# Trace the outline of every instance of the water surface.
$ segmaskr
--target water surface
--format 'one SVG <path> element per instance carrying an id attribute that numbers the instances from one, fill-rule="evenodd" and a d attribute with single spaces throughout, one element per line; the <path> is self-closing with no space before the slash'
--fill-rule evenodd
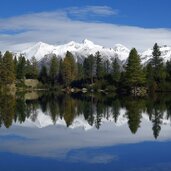
<path id="1" fill-rule="evenodd" d="M 50 93 L 38 95 L 19 95 L 15 96 L 5 95 L 0 95 L 0 170 L 13 171 L 34 171 L 39 170 L 44 171 L 49 170 L 54 171 L 58 170 L 63 171 L 97 170 L 135 171 L 152 171 L 154 170 L 167 171 L 171 170 L 171 103 L 171 95 L 158 95 L 144 98 L 122 97 L 111 95 L 100 94 L 96 95 L 90 95 L 76 94 L 70 95 Z"/>

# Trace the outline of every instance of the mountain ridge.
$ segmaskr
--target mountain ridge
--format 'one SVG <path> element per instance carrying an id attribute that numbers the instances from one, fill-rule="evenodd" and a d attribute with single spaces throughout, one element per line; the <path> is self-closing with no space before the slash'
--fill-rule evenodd
<path id="1" fill-rule="evenodd" d="M 28 48 L 19 52 L 14 53 L 18 56 L 22 54 L 24 56 L 29 59 L 34 56 L 38 61 L 41 61 L 46 55 L 46 57 L 51 56 L 55 54 L 57 57 L 64 58 L 67 51 L 70 51 L 73 55 L 76 61 L 81 62 L 87 57 L 91 54 L 93 54 L 94 55 L 98 50 L 104 60 L 108 60 L 111 62 L 113 59 L 118 58 L 123 64 L 126 62 L 129 55 L 130 49 L 121 44 L 115 44 L 113 48 L 109 48 L 99 45 L 98 45 L 91 41 L 87 39 L 85 39 L 80 43 L 78 43 L 74 41 L 71 41 L 65 44 L 59 45 L 53 45 L 42 42 L 41 41 L 36 43 Z M 167 60 L 171 60 L 171 47 L 165 45 L 160 47 L 161 52 L 161 56 L 165 63 Z M 141 53 L 139 53 L 140 55 L 141 60 L 142 64 L 146 64 L 152 57 L 152 49 L 149 49 Z"/>

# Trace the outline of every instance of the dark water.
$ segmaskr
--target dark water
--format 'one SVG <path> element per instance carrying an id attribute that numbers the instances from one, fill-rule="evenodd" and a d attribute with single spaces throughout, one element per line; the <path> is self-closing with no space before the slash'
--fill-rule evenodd
<path id="1" fill-rule="evenodd" d="M 82 95 L 75 94 L 71 96 L 62 94 L 47 93 L 39 96 L 32 94 L 12 96 L 8 95 L 0 95 L 0 171 L 35 171 L 39 170 L 44 171 L 92 171 L 96 170 L 101 171 L 160 171 L 171 171 L 171 95 L 167 94 L 161 94 L 144 98 L 118 97 L 111 95 Z"/>

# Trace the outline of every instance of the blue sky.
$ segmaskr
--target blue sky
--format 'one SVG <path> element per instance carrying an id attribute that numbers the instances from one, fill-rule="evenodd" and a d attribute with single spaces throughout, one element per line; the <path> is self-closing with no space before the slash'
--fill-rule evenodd
<path id="1" fill-rule="evenodd" d="M 1 0 L 0 21 L 0 47 L 3 51 L 5 48 L 10 49 L 23 48 L 38 41 L 42 41 L 53 44 L 65 43 L 72 40 L 81 42 L 80 41 L 86 38 L 103 45 L 112 47 L 116 43 L 121 43 L 130 48 L 137 46 L 138 50 L 143 50 L 151 46 L 156 42 L 163 44 L 171 45 L 171 21 L 170 23 L 171 13 L 170 8 L 171 4 L 171 0 L 61 0 L 31 0 L 27 1 L 19 0 Z"/>

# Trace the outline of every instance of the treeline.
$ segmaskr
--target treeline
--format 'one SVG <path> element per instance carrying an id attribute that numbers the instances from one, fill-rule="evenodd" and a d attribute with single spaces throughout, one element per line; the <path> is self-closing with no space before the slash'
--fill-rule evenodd
<path id="1" fill-rule="evenodd" d="M 143 66 L 142 67 L 140 57 L 135 47 L 131 50 L 127 61 L 125 65 L 123 66 L 118 58 L 114 58 L 112 62 L 108 60 L 104 60 L 99 52 L 94 55 L 90 55 L 81 62 L 76 61 L 72 53 L 68 51 L 64 59 L 58 58 L 54 55 L 51 59 L 49 65 L 43 65 L 38 67 L 38 63 L 34 57 L 30 60 L 26 60 L 24 56 L 21 56 L 17 58 L 7 51 L 4 55 L 0 54 L 0 85 L 4 84 L 5 85 L 14 83 L 17 78 L 17 80 L 32 79 L 39 79 L 44 86 L 52 87 L 61 86 L 69 88 L 73 87 L 76 88 L 87 88 L 93 90 L 100 90 L 113 91 L 117 90 L 121 92 L 135 92 L 144 88 L 151 91 L 171 91 L 171 61 L 169 61 L 165 64 L 161 56 L 160 49 L 156 42 L 153 48 L 152 58 L 147 65 Z"/>
<path id="2" fill-rule="evenodd" d="M 45 66 L 42 67 L 39 75 L 39 79 L 42 83 L 46 84 L 55 85 L 63 85 L 64 87 L 87 88 L 94 90 L 105 90 L 112 91 L 117 90 L 121 92 L 124 91 L 126 92 L 135 91 L 138 89 L 145 89 L 150 91 L 171 91 L 171 60 L 164 63 L 163 58 L 162 60 L 160 49 L 156 42 L 153 49 L 152 57 L 145 66 L 142 67 L 140 57 L 136 49 L 134 48 L 131 50 L 126 64 L 122 66 L 120 61 L 117 57 L 111 62 L 108 60 L 104 60 L 99 52 L 94 55 L 90 55 L 81 62 L 75 61 L 72 53 L 68 52 L 63 60 L 58 58 L 54 56 L 51 60 L 49 69 Z"/>
<path id="3" fill-rule="evenodd" d="M 31 60 L 26 60 L 24 56 L 19 56 L 17 60 L 17 58 L 13 56 L 13 54 L 8 51 L 7 50 L 3 56 L 1 52 L 0 53 L 0 85 L 3 86 L 3 85 L 5 86 L 9 84 L 15 84 L 17 79 L 19 80 L 28 79 L 37 79 L 38 77 L 39 72 L 38 67 L 38 63 L 34 57 L 33 56 Z"/>

